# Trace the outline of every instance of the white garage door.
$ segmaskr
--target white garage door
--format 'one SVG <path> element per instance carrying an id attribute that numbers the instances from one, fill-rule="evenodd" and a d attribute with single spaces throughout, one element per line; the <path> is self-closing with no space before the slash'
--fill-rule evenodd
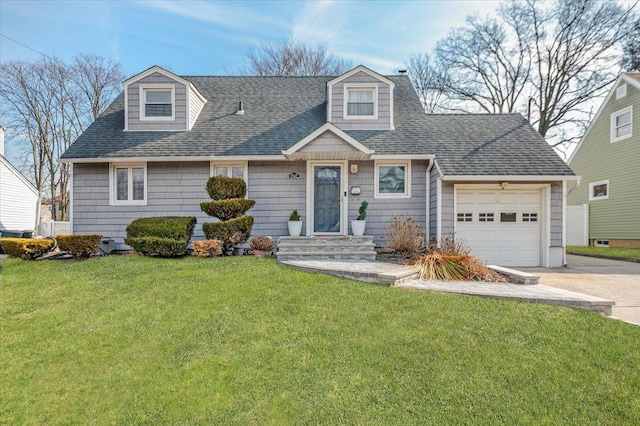
<path id="1" fill-rule="evenodd" d="M 540 189 L 526 190 L 494 190 L 458 189 L 457 193 L 456 224 L 456 238 L 464 238 L 472 253 L 488 264 L 504 266 L 540 266 L 541 206 L 541 193 Z"/>

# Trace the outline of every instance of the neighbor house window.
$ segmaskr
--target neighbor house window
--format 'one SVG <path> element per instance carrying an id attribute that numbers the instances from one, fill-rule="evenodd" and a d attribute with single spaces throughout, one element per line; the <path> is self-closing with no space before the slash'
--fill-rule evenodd
<path id="1" fill-rule="evenodd" d="M 627 95 L 627 85 L 625 84 L 623 84 L 616 89 L 616 99 L 619 99 Z"/>
<path id="2" fill-rule="evenodd" d="M 211 176 L 221 176 L 228 177 L 241 178 L 247 182 L 247 171 L 248 167 L 246 162 L 221 163 L 215 162 L 211 162 Z"/>
<path id="3" fill-rule="evenodd" d="M 140 112 L 140 120 L 173 120 L 175 117 L 175 91 L 173 85 L 140 85 L 140 92 L 141 101 Z"/>
<path id="4" fill-rule="evenodd" d="M 611 114 L 611 129 L 610 142 L 616 142 L 625 139 L 630 138 L 632 134 L 633 111 L 632 106 L 630 106 L 621 110 Z"/>
<path id="5" fill-rule="evenodd" d="M 411 162 L 391 162 L 375 161 L 375 198 L 409 198 L 411 195 Z"/>
<path id="6" fill-rule="evenodd" d="M 147 179 L 146 164 L 140 164 L 112 164 L 110 175 L 110 205 L 147 205 Z"/>
<path id="7" fill-rule="evenodd" d="M 377 118 L 377 86 L 345 86 L 345 91 L 344 95 L 345 99 L 344 115 L 344 119 L 361 118 L 373 119 Z"/>
<path id="8" fill-rule="evenodd" d="M 609 181 L 608 180 L 595 182 L 589 184 L 589 200 L 593 200 L 608 199 L 609 197 Z"/>

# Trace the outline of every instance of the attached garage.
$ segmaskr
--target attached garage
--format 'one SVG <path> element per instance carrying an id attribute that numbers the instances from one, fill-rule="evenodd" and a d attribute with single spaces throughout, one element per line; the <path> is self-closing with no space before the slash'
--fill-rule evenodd
<path id="1" fill-rule="evenodd" d="M 516 187 L 509 185 L 499 189 L 495 189 L 497 185 L 486 187 L 475 185 L 455 185 L 455 231 L 456 239 L 464 238 L 472 253 L 488 264 L 516 267 L 541 266 L 542 249 L 544 237 L 545 209 L 546 189 L 539 186 L 527 187 L 523 185 Z"/>

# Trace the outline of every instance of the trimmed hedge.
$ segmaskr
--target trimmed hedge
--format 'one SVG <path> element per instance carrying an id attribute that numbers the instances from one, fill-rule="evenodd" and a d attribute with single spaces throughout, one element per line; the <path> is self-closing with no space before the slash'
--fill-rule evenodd
<path id="1" fill-rule="evenodd" d="M 200 204 L 201 210 L 209 216 L 215 217 L 224 221 L 242 216 L 244 213 L 255 205 L 255 200 L 240 198 L 235 198 L 233 199 L 223 200 L 203 202 Z"/>
<path id="2" fill-rule="evenodd" d="M 87 235 L 55 235 L 58 245 L 61 251 L 69 253 L 76 259 L 87 259 L 94 253 L 98 251 L 100 241 L 103 235 L 93 234 Z"/>
<path id="3" fill-rule="evenodd" d="M 232 178 L 220 176 L 215 176 L 208 179 L 206 186 L 206 189 L 211 199 L 215 201 L 217 200 L 221 200 L 237 198 L 244 198 L 246 195 L 246 184 L 243 179 L 237 178 Z"/>
<path id="4" fill-rule="evenodd" d="M 251 216 L 242 216 L 240 217 L 221 222 L 211 222 L 203 223 L 203 230 L 207 239 L 216 239 L 228 243 L 234 244 L 246 240 L 250 234 L 255 219 Z"/>
<path id="5" fill-rule="evenodd" d="M 162 257 L 179 257 L 187 254 L 187 248 L 192 235 L 196 222 L 196 217 L 154 217 L 136 219 L 126 228 L 127 236 L 124 241 L 136 251 L 146 255 L 156 255 Z"/>
<path id="6" fill-rule="evenodd" d="M 128 237 L 148 237 L 152 236 L 178 240 L 190 240 L 193 233 L 194 228 L 197 221 L 195 217 L 190 217 L 169 216 L 165 217 L 160 217 L 140 218 L 133 221 L 127 226 L 126 231 Z"/>
<path id="7" fill-rule="evenodd" d="M 12 238 L 0 238 L 0 243 L 5 254 L 14 257 L 29 260 L 35 259 L 43 255 L 55 247 L 55 241 L 51 239 Z"/>
<path id="8" fill-rule="evenodd" d="M 124 242 L 134 248 L 134 250 L 148 256 L 155 255 L 161 257 L 180 257 L 187 254 L 188 241 L 182 240 L 176 240 L 168 238 L 156 237 L 127 237 Z"/>

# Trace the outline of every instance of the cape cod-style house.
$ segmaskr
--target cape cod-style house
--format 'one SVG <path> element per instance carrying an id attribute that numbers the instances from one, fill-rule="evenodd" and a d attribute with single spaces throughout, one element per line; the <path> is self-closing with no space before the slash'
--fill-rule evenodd
<path id="1" fill-rule="evenodd" d="M 114 239 L 121 249 L 126 226 L 140 216 L 186 215 L 198 217 L 194 239 L 204 238 L 200 224 L 211 219 L 200 211 L 199 203 L 208 199 L 204 184 L 211 175 L 238 176 L 247 182 L 249 198 L 255 200 L 253 235 L 287 236 L 287 221 L 294 208 L 302 214 L 304 236 L 351 235 L 349 219 L 355 219 L 362 200 L 369 201 L 366 230 L 378 246 L 384 245 L 383 234 L 394 217 L 402 215 L 424 222 L 429 237 L 438 239 L 448 236 L 465 239 L 475 253 L 487 262 L 508 266 L 557 266 L 563 264 L 565 249 L 565 204 L 568 181 L 576 180 L 572 171 L 520 114 L 472 114 L 425 115 L 407 75 L 383 76 L 361 65 L 339 76 L 320 77 L 192 76 L 183 78 L 156 65 L 124 81 L 124 91 L 60 158 L 72 166 L 71 218 L 73 233 L 99 233 Z"/>

